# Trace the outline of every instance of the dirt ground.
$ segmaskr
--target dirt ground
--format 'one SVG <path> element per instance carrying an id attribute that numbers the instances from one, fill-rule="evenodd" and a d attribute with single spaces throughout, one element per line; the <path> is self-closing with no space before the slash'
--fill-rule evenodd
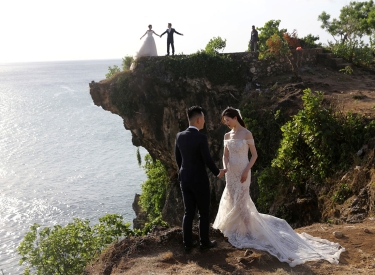
<path id="1" fill-rule="evenodd" d="M 375 118 L 375 70 L 364 70 L 360 68 L 353 67 L 353 74 L 345 74 L 332 69 L 320 66 L 308 67 L 301 68 L 301 79 L 305 86 L 310 88 L 314 91 L 319 91 L 324 92 L 325 98 L 331 102 L 337 108 L 345 112 L 350 111 L 364 115 L 370 118 Z M 289 85 L 285 80 L 286 84 L 284 87 Z"/>
<path id="2" fill-rule="evenodd" d="M 210 250 L 201 252 L 198 248 L 187 254 L 183 251 L 181 229 L 177 228 L 153 234 L 146 237 L 124 240 L 112 246 L 102 255 L 100 259 L 88 266 L 85 274 L 197 274 L 323 274 L 375 274 L 375 219 L 369 218 L 362 223 L 337 225 L 319 223 L 297 229 L 298 233 L 305 232 L 314 236 L 324 238 L 341 245 L 347 250 L 340 255 L 340 264 L 332 264 L 326 261 L 309 262 L 292 268 L 286 263 L 282 263 L 268 253 L 252 249 L 247 250 L 234 248 L 226 240 L 222 234 L 217 231 L 212 231 L 212 238 L 218 242 L 218 246 Z M 336 238 L 332 232 L 342 231 L 344 237 Z M 197 238 L 197 229 L 194 234 Z"/>
<path id="3" fill-rule="evenodd" d="M 181 228 L 176 228 L 152 234 L 145 237 L 126 239 L 109 247 L 98 260 L 87 266 L 84 275 L 95 274 L 237 274 L 375 274 L 375 218 L 369 217 L 362 223 L 336 225 L 332 224 L 318 223 L 305 227 L 296 229 L 298 233 L 304 232 L 339 243 L 347 250 L 341 254 L 339 265 L 334 264 L 324 261 L 310 262 L 291 268 L 288 264 L 280 262 L 275 258 L 267 253 L 250 249 L 248 251 L 236 249 L 231 246 L 220 232 L 212 231 L 212 239 L 218 240 L 218 247 L 202 252 L 198 249 L 194 249 L 189 255 L 183 252 Z M 325 93 L 325 98 L 339 109 L 345 112 L 350 111 L 364 115 L 371 119 L 375 119 L 375 72 L 353 68 L 353 74 L 349 75 L 327 68 L 318 66 L 301 68 L 301 79 L 302 87 L 308 87 L 315 91 L 321 91 Z M 277 88 L 277 96 L 280 100 L 298 89 L 298 82 L 289 83 L 290 76 L 259 79 L 262 89 L 268 89 L 272 86 Z M 336 230 L 343 233 L 343 238 L 336 238 L 333 234 Z M 197 229 L 195 233 L 197 238 Z"/>

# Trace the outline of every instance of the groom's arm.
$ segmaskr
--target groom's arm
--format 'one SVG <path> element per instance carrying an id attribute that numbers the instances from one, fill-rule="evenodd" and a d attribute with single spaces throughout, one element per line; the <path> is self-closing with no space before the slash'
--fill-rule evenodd
<path id="1" fill-rule="evenodd" d="M 184 35 L 180 33 L 175 30 L 173 31 L 178 34 L 183 36 Z"/>
<path id="2" fill-rule="evenodd" d="M 220 171 L 217 167 L 212 158 L 210 154 L 208 145 L 208 141 L 206 136 L 202 134 L 202 140 L 200 148 L 201 154 L 204 161 L 207 166 L 214 175 L 217 176 L 219 175 Z"/>
<path id="3" fill-rule="evenodd" d="M 160 37 L 164 35 L 167 31 L 167 29 L 165 32 L 160 35 Z"/>
<path id="4" fill-rule="evenodd" d="M 179 149 L 177 145 L 177 143 L 178 135 L 176 136 L 175 147 L 175 159 L 177 163 L 179 170 L 181 167 L 182 161 L 182 157 Z"/>

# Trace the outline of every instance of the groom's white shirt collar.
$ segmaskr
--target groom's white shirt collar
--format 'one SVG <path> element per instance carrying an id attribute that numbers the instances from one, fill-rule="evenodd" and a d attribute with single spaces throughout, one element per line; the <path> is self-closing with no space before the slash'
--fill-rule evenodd
<path id="1" fill-rule="evenodd" d="M 196 127 L 194 126 L 190 126 L 187 128 L 195 129 L 199 131 L 200 130 Z"/>

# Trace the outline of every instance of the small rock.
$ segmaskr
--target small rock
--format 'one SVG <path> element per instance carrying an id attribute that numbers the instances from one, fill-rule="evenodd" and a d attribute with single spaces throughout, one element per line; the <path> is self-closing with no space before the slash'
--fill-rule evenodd
<path id="1" fill-rule="evenodd" d="M 342 238 L 343 237 L 343 233 L 339 231 L 335 231 L 334 233 L 333 231 L 333 235 L 337 238 Z"/>
<path id="2" fill-rule="evenodd" d="M 244 255 L 245 257 L 253 253 L 254 252 L 250 250 L 246 250 L 244 253 Z"/>
<path id="3" fill-rule="evenodd" d="M 341 179 L 341 181 L 342 181 L 347 178 L 348 174 L 347 172 Z"/>
<path id="4" fill-rule="evenodd" d="M 365 228 L 364 231 L 366 233 L 370 233 L 369 229 Z"/>
<path id="5" fill-rule="evenodd" d="M 361 166 L 357 166 L 353 169 L 356 170 L 360 170 L 361 168 Z"/>
<path id="6" fill-rule="evenodd" d="M 237 260 L 238 263 L 244 262 L 245 259 L 242 257 L 238 257 Z"/>

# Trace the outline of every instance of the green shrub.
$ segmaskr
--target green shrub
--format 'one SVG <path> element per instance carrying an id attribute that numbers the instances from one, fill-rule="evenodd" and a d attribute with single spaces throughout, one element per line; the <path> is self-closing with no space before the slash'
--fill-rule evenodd
<path id="1" fill-rule="evenodd" d="M 205 49 L 206 53 L 213 55 L 220 53 L 217 51 L 222 50 L 222 51 L 225 49 L 226 45 L 226 39 L 224 40 L 219 36 L 211 39 L 210 40 L 206 46 Z"/>
<path id="2" fill-rule="evenodd" d="M 302 98 L 304 103 L 304 108 L 297 113 L 293 118 L 281 127 L 282 135 L 282 139 L 276 157 L 273 159 L 271 167 L 263 170 L 258 177 L 258 182 L 260 190 L 259 208 L 263 210 L 268 209 L 277 196 L 282 190 L 286 190 L 292 186 L 298 186 L 302 191 L 306 183 L 320 184 L 325 182 L 327 178 L 337 171 L 347 169 L 353 162 L 353 156 L 358 150 L 375 132 L 375 122 L 368 123 L 363 117 L 349 113 L 343 114 L 323 105 L 323 94 L 319 92 L 313 93 L 310 89 L 306 89 Z M 346 198 L 347 190 L 343 188 L 334 199 L 337 201 Z"/>
<path id="3" fill-rule="evenodd" d="M 68 275 L 81 274 L 85 266 L 109 244 L 123 236 L 127 236 L 137 234 L 137 232 L 130 229 L 130 223 L 123 223 L 123 217 L 113 214 L 108 214 L 99 219 L 99 223 L 91 227 L 88 220 L 81 220 L 77 218 L 71 223 L 64 226 L 57 225 L 52 228 L 47 227 L 40 230 L 40 225 L 34 224 L 24 238 L 16 250 L 21 256 L 20 265 L 24 264 L 26 267 L 23 274 L 58 275 Z"/>
<path id="4" fill-rule="evenodd" d="M 168 174 L 165 168 L 162 163 L 158 160 L 153 160 L 149 154 L 144 157 L 145 163 L 144 168 L 147 176 L 147 180 L 142 184 L 142 192 L 140 198 L 140 204 L 142 208 L 148 215 L 150 221 L 160 217 L 165 202 L 166 196 L 166 191 L 169 180 Z"/>
<path id="5" fill-rule="evenodd" d="M 112 77 L 113 76 L 117 73 L 121 71 L 120 68 L 116 65 L 112 66 L 114 67 L 109 66 L 108 69 L 109 72 L 104 76 L 107 78 L 107 79 Z"/>
<path id="6" fill-rule="evenodd" d="M 209 54 L 204 51 L 198 51 L 197 53 L 189 55 L 176 55 L 173 57 L 156 60 L 142 60 L 142 64 L 144 65 L 146 71 L 154 72 L 159 70 L 157 66 L 163 67 L 172 75 L 175 80 L 182 78 L 206 78 L 213 85 L 219 85 L 228 84 L 243 87 L 246 83 L 243 76 L 248 73 L 246 66 L 239 66 L 238 62 L 232 60 L 231 56 L 226 54 L 214 55 Z"/>
<path id="7" fill-rule="evenodd" d="M 350 187 L 346 183 L 342 183 L 339 187 L 339 189 L 338 190 L 334 192 L 332 199 L 333 201 L 339 203 L 337 204 L 341 204 L 344 203 L 347 198 L 352 194 Z"/>
<path id="8" fill-rule="evenodd" d="M 131 65 L 134 60 L 132 56 L 125 56 L 122 60 L 122 65 L 123 71 L 129 70 Z"/>
<path id="9" fill-rule="evenodd" d="M 328 48 L 331 52 L 335 54 L 335 56 L 343 58 L 351 62 L 356 65 L 361 66 L 368 66 L 374 62 L 374 50 L 369 47 L 369 46 L 364 44 L 362 40 L 356 44 L 351 43 L 347 42 L 334 42 L 336 43 L 329 42 Z"/>

